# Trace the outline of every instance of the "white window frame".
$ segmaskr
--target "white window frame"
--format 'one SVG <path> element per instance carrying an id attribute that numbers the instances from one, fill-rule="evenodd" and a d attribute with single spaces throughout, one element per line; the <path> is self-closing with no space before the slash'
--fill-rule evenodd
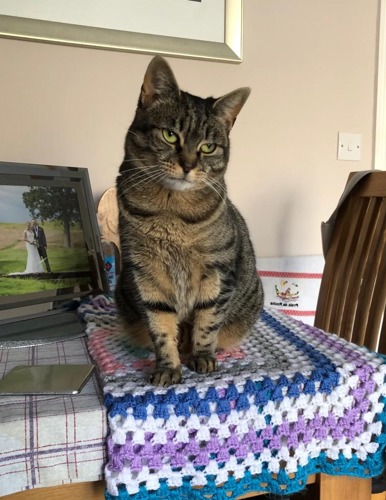
<path id="1" fill-rule="evenodd" d="M 380 0 L 379 21 L 378 56 L 376 105 L 375 126 L 374 155 L 374 169 L 386 170 L 386 0 Z"/>

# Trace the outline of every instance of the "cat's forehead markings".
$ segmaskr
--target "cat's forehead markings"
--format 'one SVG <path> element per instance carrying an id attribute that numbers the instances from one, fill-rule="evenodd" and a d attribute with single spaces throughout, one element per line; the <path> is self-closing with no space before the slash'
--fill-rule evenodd
<path id="1" fill-rule="evenodd" d="M 185 136 L 183 132 L 181 132 L 179 133 L 180 143 L 182 145 L 184 145 L 185 141 Z"/>

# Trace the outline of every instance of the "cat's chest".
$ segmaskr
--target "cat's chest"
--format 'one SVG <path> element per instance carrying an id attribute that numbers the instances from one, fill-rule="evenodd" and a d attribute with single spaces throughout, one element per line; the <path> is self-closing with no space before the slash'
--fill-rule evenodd
<path id="1" fill-rule="evenodd" d="M 169 243 L 164 240 L 158 244 L 158 250 L 153 256 L 153 258 L 159 259 L 160 266 L 159 281 L 162 289 L 168 291 L 168 295 L 172 298 L 173 304 L 180 320 L 186 319 L 193 310 L 199 294 L 202 271 L 202 264 L 195 252 L 184 247 Z"/>
<path id="2" fill-rule="evenodd" d="M 163 248 L 173 253 L 175 247 L 182 250 L 185 247 L 191 247 L 194 245 L 195 235 L 192 231 L 187 230 L 184 224 L 175 217 L 167 216 L 158 216 L 142 222 L 141 227 L 141 232 L 147 237 L 155 240 Z"/>
<path id="3" fill-rule="evenodd" d="M 194 245 L 186 244 L 186 239 L 181 237 L 181 232 L 178 237 L 174 236 L 173 228 L 169 228 L 168 232 L 163 231 L 159 227 L 148 240 L 147 253 L 147 257 L 148 261 L 153 268 L 155 261 L 159 262 L 156 268 L 159 273 L 159 282 L 164 289 L 170 291 L 178 313 L 181 318 L 186 317 L 193 309 L 199 295 L 201 278 L 205 264 L 205 259 L 195 249 Z"/>
<path id="4" fill-rule="evenodd" d="M 126 234 L 131 235 L 128 240 L 132 252 L 136 257 L 136 263 L 146 269 L 146 273 L 154 277 L 154 281 L 165 296 L 171 298 L 181 320 L 186 318 L 194 310 L 195 304 L 199 301 L 202 277 L 206 272 L 207 262 L 207 255 L 202 250 L 202 242 L 210 239 L 210 235 L 197 226 L 188 225 L 177 218 L 164 213 L 162 216 L 148 218 L 139 224 L 137 219 L 132 221 L 131 231 Z"/>

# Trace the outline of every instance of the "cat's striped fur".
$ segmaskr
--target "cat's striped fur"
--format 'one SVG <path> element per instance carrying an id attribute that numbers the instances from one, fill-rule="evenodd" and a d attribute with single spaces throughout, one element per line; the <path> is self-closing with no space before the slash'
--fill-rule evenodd
<path id="1" fill-rule="evenodd" d="M 255 269 L 255 257 L 245 222 L 228 198 L 224 178 L 229 156 L 229 132 L 249 93 L 247 88 L 239 89 L 219 99 L 209 98 L 203 99 L 179 90 L 172 71 L 164 59 L 155 56 L 147 69 L 134 120 L 126 136 L 125 155 L 117 181 L 122 267 L 116 290 L 116 299 L 121 321 L 134 344 L 154 347 L 157 367 L 150 380 L 155 384 L 164 386 L 181 381 L 179 346 L 190 350 L 190 368 L 201 373 L 216 370 L 215 348 L 233 346 L 246 336 L 254 323 L 263 303 L 262 285 Z"/>

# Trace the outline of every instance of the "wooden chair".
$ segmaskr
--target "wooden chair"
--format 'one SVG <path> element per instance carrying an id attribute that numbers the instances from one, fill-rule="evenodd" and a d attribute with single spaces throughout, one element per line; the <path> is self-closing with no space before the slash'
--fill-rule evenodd
<path id="1" fill-rule="evenodd" d="M 336 334 L 349 341 L 386 354 L 386 320 L 385 316 L 386 288 L 386 172 L 376 172 L 369 174 L 360 181 L 350 194 L 340 209 L 328 251 L 316 310 L 315 326 Z"/>
<path id="2" fill-rule="evenodd" d="M 323 330 L 334 333 L 349 341 L 376 351 L 386 354 L 386 194 L 386 172 L 375 171 L 370 173 L 360 181 L 348 196 L 338 212 L 335 226 L 327 253 L 324 271 L 316 310 L 315 325 Z M 360 498 L 364 500 L 370 496 L 354 497 L 359 488 L 370 488 L 363 483 L 370 483 L 370 480 L 354 479 L 349 482 L 352 490 L 350 498 Z M 348 478 L 325 477 L 333 491 L 336 480 L 343 481 Z M 385 493 L 371 495 L 372 500 L 381 500 L 386 499 Z M 355 174 L 351 173 L 349 179 Z"/>
<path id="3" fill-rule="evenodd" d="M 337 218 L 327 255 L 318 301 L 315 325 L 323 330 L 335 333 L 349 341 L 386 354 L 386 319 L 385 315 L 386 295 L 386 172 L 372 172 L 359 182 L 338 211 Z M 386 493 L 371 494 L 371 480 L 343 476 L 337 477 L 320 474 L 310 476 L 308 483 L 315 483 L 318 493 L 313 490 L 302 494 L 302 500 L 386 500 Z M 104 482 L 66 485 L 18 493 L 4 497 L 4 500 L 41 500 L 48 497 L 58 500 L 70 498 L 82 500 L 86 498 L 95 500 L 103 498 Z M 240 500 L 264 495 L 264 493 L 253 492 L 242 496 Z"/>

